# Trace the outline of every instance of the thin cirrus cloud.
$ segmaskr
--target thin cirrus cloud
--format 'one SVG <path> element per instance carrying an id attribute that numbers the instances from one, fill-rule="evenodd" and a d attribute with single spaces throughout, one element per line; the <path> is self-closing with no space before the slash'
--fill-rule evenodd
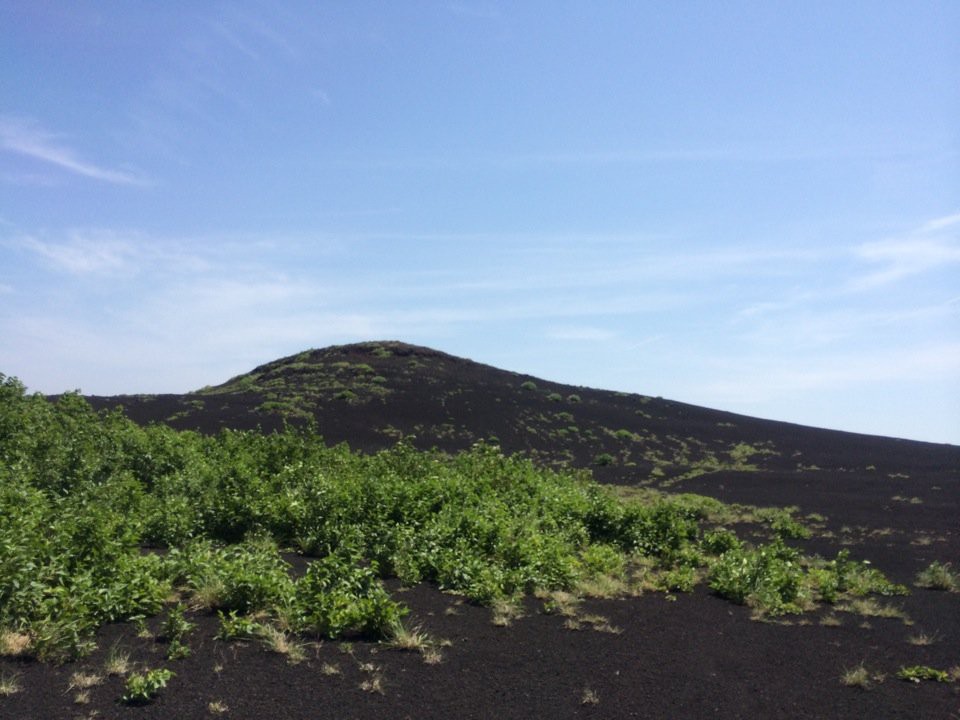
<path id="1" fill-rule="evenodd" d="M 853 290 L 869 289 L 888 284 L 909 276 L 936 270 L 960 262 L 960 213 L 928 221 L 915 231 L 904 237 L 897 237 L 865 243 L 856 248 L 856 254 L 859 259 L 879 266 L 877 270 L 858 279 L 853 284 Z"/>
<path id="2" fill-rule="evenodd" d="M 117 185 L 145 185 L 144 179 L 130 172 L 105 167 L 81 158 L 75 150 L 62 144 L 56 135 L 45 130 L 34 121 L 10 116 L 0 116 L 0 149 L 40 161 L 79 176 Z"/>
<path id="3" fill-rule="evenodd" d="M 32 236 L 25 236 L 13 242 L 16 246 L 40 258 L 48 265 L 58 271 L 77 276 L 128 274 L 136 271 L 142 265 L 144 251 L 138 243 L 114 235 L 102 236 L 92 236 L 84 233 L 74 232 L 69 239 L 59 242 L 42 240 Z"/>

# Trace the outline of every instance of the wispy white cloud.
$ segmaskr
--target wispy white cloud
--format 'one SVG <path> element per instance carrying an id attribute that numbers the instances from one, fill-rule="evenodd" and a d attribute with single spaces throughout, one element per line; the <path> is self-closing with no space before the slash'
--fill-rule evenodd
<path id="1" fill-rule="evenodd" d="M 923 224 L 920 229 L 920 232 L 932 232 L 944 229 L 950 227 L 960 225 L 960 213 L 933 219 Z"/>
<path id="2" fill-rule="evenodd" d="M 33 237 L 24 237 L 19 242 L 20 246 L 43 258 L 57 269 L 74 275 L 107 274 L 130 271 L 136 254 L 134 247 L 131 243 L 119 240 L 102 240 L 94 241 L 84 238 L 76 238 L 69 242 L 59 243 L 43 241 Z"/>
<path id="3" fill-rule="evenodd" d="M 930 220 L 906 236 L 885 239 L 864 243 L 855 249 L 856 258 L 879 268 L 854 280 L 851 284 L 853 290 L 871 289 L 889 284 L 906 277 L 940 269 L 950 265 L 960 263 L 960 214 Z"/>
<path id="4" fill-rule="evenodd" d="M 149 237 L 135 231 L 99 230 L 75 230 L 67 232 L 64 238 L 51 239 L 30 235 L 20 237 L 5 244 L 25 251 L 41 259 L 56 270 L 78 276 L 102 276 L 135 275 L 148 268 L 155 272 L 161 272 L 174 266 L 179 272 L 197 272 L 207 268 L 207 261 L 198 254 L 185 249 L 181 243 Z"/>
<path id="5" fill-rule="evenodd" d="M 35 159 L 49 164 L 77 175 L 117 185 L 140 185 L 146 183 L 142 178 L 128 171 L 113 169 L 82 159 L 75 150 L 63 144 L 61 137 L 46 131 L 34 121 L 8 116 L 0 116 L 0 149 Z"/>

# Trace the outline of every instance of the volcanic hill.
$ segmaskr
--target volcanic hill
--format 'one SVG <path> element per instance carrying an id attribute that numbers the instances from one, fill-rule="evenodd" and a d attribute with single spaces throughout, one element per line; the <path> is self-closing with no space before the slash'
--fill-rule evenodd
<path id="1" fill-rule="evenodd" d="M 651 476 L 658 479 L 746 464 L 787 471 L 813 467 L 851 471 L 881 464 L 936 468 L 957 464 L 960 448 L 841 432 L 757 419 L 649 396 L 565 385 L 499 369 L 424 347 L 393 341 L 369 342 L 310 350 L 261 365 L 224 383 L 185 394 L 137 395 L 87 398 L 97 408 L 121 406 L 129 417 L 141 423 L 161 421 L 175 428 L 214 432 L 222 428 L 276 430 L 286 424 L 312 423 L 329 444 L 345 442 L 355 449 L 375 452 L 405 439 L 421 449 L 462 450 L 481 440 L 499 444 L 506 453 L 523 452 L 544 461 L 599 469 L 617 467 L 634 482 Z"/>
<path id="2" fill-rule="evenodd" d="M 441 592 L 429 583 L 392 588 L 410 609 L 409 626 L 450 642 L 436 665 L 374 643 L 316 643 L 299 666 L 255 644 L 225 644 L 215 639 L 218 619 L 198 612 L 194 656 L 180 661 L 173 687 L 152 705 L 127 710 L 116 703 L 120 681 L 109 680 L 93 692 L 88 715 L 70 704 L 68 671 L 0 657 L 0 674 L 23 676 L 23 690 L 0 703 L 2 717 L 207 717 L 222 711 L 230 718 L 512 718 L 823 717 L 960 718 L 960 592 L 931 589 L 921 573 L 932 567 L 956 567 L 960 552 L 960 447 L 854 434 L 757 419 L 659 398 L 570 386 L 498 369 L 429 349 L 393 341 L 364 343 L 312 350 L 265 364 L 222 384 L 185 394 L 86 398 L 96 409 L 122 408 L 132 420 L 213 434 L 225 429 L 273 431 L 287 425 L 312 425 L 328 445 L 343 443 L 368 454 L 403 441 L 422 449 L 461 450 L 483 441 L 552 466 L 586 468 L 623 498 L 682 492 L 711 496 L 745 510 L 739 522 L 748 542 L 758 542 L 780 511 L 762 515 L 763 508 L 782 508 L 811 532 L 790 535 L 789 544 L 812 556 L 866 560 L 909 593 L 758 621 L 750 608 L 718 599 L 702 581 L 690 592 L 650 592 L 619 598 L 586 598 L 573 619 L 535 597 L 525 598 L 522 617 L 491 622 L 491 611 Z M 81 670 L 105 662 L 112 643 L 132 643 L 129 623 L 106 626 L 97 651 Z M 909 668 L 942 671 L 945 682 L 904 682 L 896 676 Z M 163 661 L 153 640 L 136 655 L 144 666 Z"/>

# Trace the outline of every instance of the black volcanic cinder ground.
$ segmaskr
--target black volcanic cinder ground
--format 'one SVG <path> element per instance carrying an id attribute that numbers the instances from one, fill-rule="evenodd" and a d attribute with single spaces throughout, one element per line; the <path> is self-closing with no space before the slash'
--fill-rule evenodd
<path id="1" fill-rule="evenodd" d="M 546 615 L 532 599 L 526 616 L 503 628 L 492 624 L 490 610 L 465 604 L 426 585 L 396 592 L 411 609 L 411 624 L 450 642 L 439 664 L 426 665 L 419 656 L 364 642 L 310 645 L 305 661 L 295 666 L 256 645 L 215 641 L 216 618 L 200 615 L 189 639 L 194 655 L 176 663 L 176 676 L 154 704 L 131 708 L 117 704 L 122 681 L 109 677 L 79 705 L 69 685 L 74 671 L 101 668 L 111 644 L 119 640 L 136 651 L 133 658 L 155 666 L 163 661 L 165 645 L 136 638 L 132 625 L 113 625 L 102 631 L 97 653 L 64 668 L 0 658 L 0 673 L 18 675 L 23 691 L 0 700 L 0 718 L 702 718 L 960 718 L 960 684 L 906 683 L 893 677 L 900 666 L 920 664 L 941 668 L 960 666 L 960 594 L 915 588 L 909 596 L 895 599 L 914 623 L 837 612 L 839 626 L 821 624 L 827 610 L 768 624 L 750 620 L 750 610 L 713 597 L 702 586 L 694 593 L 587 602 L 587 610 L 606 617 L 618 633 L 566 629 L 563 617 Z M 221 427 L 274 429 L 284 422 L 314 422 L 327 440 L 371 452 L 405 437 L 417 445 L 455 451 L 480 440 L 495 440 L 506 452 L 525 452 L 544 462 L 590 467 L 601 482 L 701 493 L 726 501 L 775 506 L 793 505 L 826 518 L 813 539 L 799 543 L 807 550 L 829 556 L 846 547 L 855 558 L 869 558 L 894 581 L 907 584 L 932 561 L 960 563 L 960 448 L 828 431 L 748 418 L 655 398 L 559 385 L 402 343 L 382 342 L 315 350 L 265 365 L 220 386 L 185 395 L 90 397 L 96 408 L 122 406 L 132 419 L 215 433 Z M 842 672 L 861 664 L 886 678 L 865 690 L 841 685 Z M 733 457 L 741 443 L 758 450 L 738 464 Z M 934 641 L 924 646 L 908 642 L 922 633 Z M 360 687 L 376 676 L 380 692 Z"/>

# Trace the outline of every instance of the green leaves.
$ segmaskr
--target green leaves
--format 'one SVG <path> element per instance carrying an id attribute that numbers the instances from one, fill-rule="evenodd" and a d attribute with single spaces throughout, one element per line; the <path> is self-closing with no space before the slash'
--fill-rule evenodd
<path id="1" fill-rule="evenodd" d="M 799 553 L 783 544 L 779 538 L 772 543 L 752 550 L 732 549 L 724 553 L 713 565 L 710 576 L 710 588 L 719 595 L 739 604 L 749 603 L 765 612 L 773 615 L 802 611 L 798 602 L 802 599 L 804 571 L 799 562 Z"/>
<path id="2" fill-rule="evenodd" d="M 315 632 L 325 637 L 336 638 L 347 632 L 356 632 L 367 636 L 382 637 L 401 620 L 406 610 L 391 599 L 377 576 L 376 566 L 359 564 L 356 559 L 343 554 L 335 554 L 311 563 L 305 576 L 297 582 L 295 601 L 296 624 L 300 630 Z"/>
<path id="3" fill-rule="evenodd" d="M 623 592 L 641 565 L 655 587 L 689 592 L 709 567 L 711 588 L 735 602 L 749 602 L 774 613 L 797 611 L 815 598 L 832 603 L 841 595 L 902 592 L 874 569 L 841 556 L 829 563 L 809 563 L 779 538 L 803 537 L 806 531 L 788 511 L 768 510 L 761 518 L 778 540 L 750 549 L 729 529 L 702 530 L 701 522 L 737 522 L 721 502 L 696 496 L 659 496 L 621 502 L 582 471 L 555 472 L 482 443 L 457 456 L 418 451 L 406 443 L 372 456 L 352 452 L 345 446 L 329 448 L 312 431 L 289 429 L 270 435 L 229 430 L 212 437 L 155 426 L 140 428 L 117 412 L 97 414 L 76 394 L 53 403 L 24 393 L 22 384 L 0 377 L 0 567 L 0 626 L 31 634 L 36 654 L 59 661 L 90 652 L 96 628 L 107 622 L 158 615 L 175 588 L 190 606 L 222 610 L 222 637 L 242 637 L 255 631 L 247 616 L 332 638 L 353 632 L 378 637 L 396 625 L 406 610 L 390 598 L 381 579 L 395 576 L 408 585 L 425 580 L 485 605 L 537 591 Z M 182 608 L 174 607 L 166 618 L 173 657 L 187 653 Z M 283 553 L 296 550 L 311 558 L 305 574 L 295 581 Z M 740 447 L 736 458 L 744 462 L 759 451 Z"/>
<path id="4" fill-rule="evenodd" d="M 131 674 L 127 679 L 125 685 L 125 692 L 121 698 L 122 702 L 129 704 L 144 704 L 152 701 L 156 696 L 167 684 L 170 679 L 175 676 L 174 672 L 164 668 L 155 668 L 142 673 Z"/>
<path id="5" fill-rule="evenodd" d="M 930 681 L 944 683 L 951 682 L 951 677 L 949 672 L 926 666 L 910 666 L 908 667 L 902 667 L 897 673 L 897 677 L 902 680 L 917 683 L 924 681 Z"/>

